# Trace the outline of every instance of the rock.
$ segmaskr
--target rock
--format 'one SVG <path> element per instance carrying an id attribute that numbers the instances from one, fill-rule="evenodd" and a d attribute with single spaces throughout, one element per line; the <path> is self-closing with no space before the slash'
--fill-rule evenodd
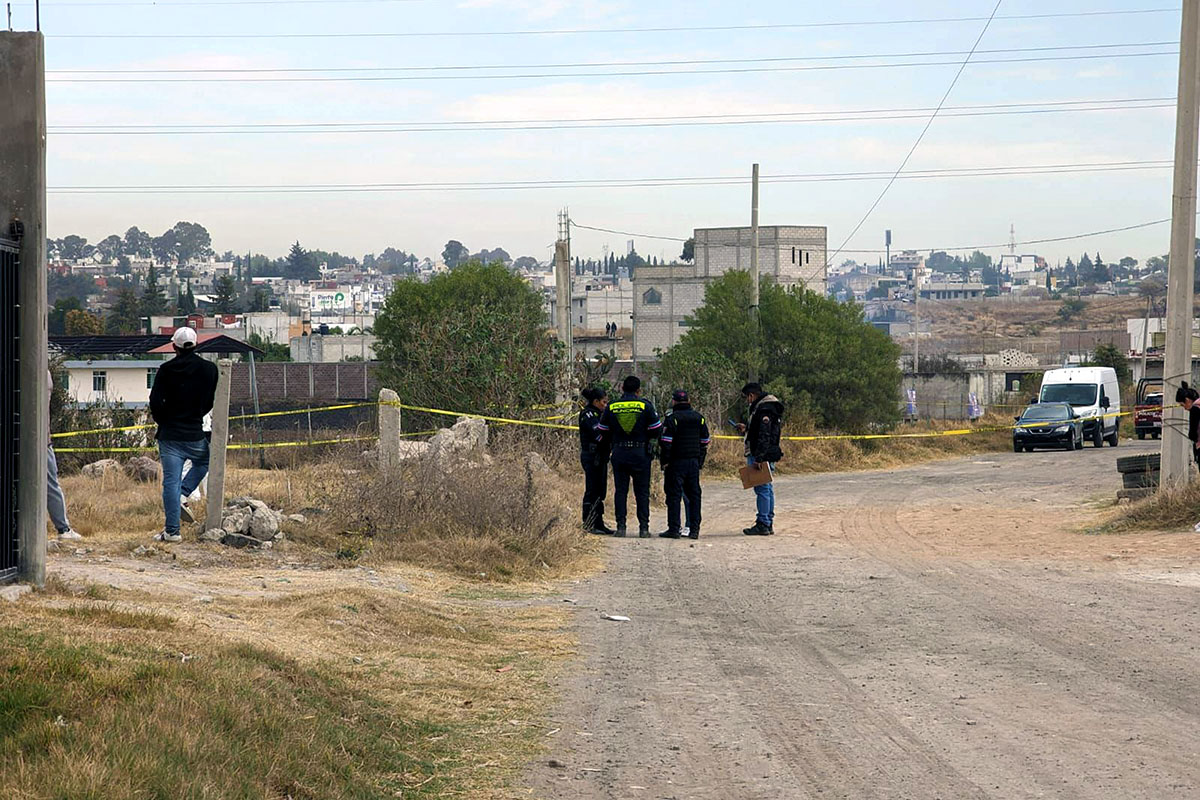
<path id="1" fill-rule="evenodd" d="M 422 457 L 429 453 L 430 447 L 430 442 L 407 440 L 401 440 L 399 443 L 399 457 L 401 461 Z"/>
<path id="2" fill-rule="evenodd" d="M 10 602 L 15 602 L 23 595 L 32 591 L 32 587 L 25 584 L 16 584 L 0 588 L 0 599 Z"/>
<path id="3" fill-rule="evenodd" d="M 91 477 L 102 477 L 111 472 L 117 472 L 121 471 L 121 464 L 115 459 L 108 458 L 93 462 L 84 466 L 81 470 L 81 474 Z"/>
<path id="4" fill-rule="evenodd" d="M 253 514 L 253 510 L 247 507 L 227 507 L 223 514 L 222 523 L 221 527 L 228 534 L 241 534 L 248 531 Z"/>
<path id="5" fill-rule="evenodd" d="M 280 517 L 274 512 L 265 507 L 254 507 L 248 526 L 249 533 L 255 538 L 264 542 L 271 540 L 280 530 Z"/>
<path id="6" fill-rule="evenodd" d="M 213 597 L 209 596 L 199 596 L 194 598 L 195 602 L 206 604 L 210 604 L 214 602 Z"/>
<path id="7" fill-rule="evenodd" d="M 452 427 L 439 431 L 428 443 L 428 456 L 440 464 L 456 461 L 482 461 L 485 455 L 488 441 L 488 429 L 485 420 L 462 417 Z"/>
<path id="8" fill-rule="evenodd" d="M 540 454 L 532 451 L 525 456 L 525 464 L 527 472 L 534 478 L 545 478 L 554 475 L 553 471 Z"/>
<path id="9" fill-rule="evenodd" d="M 297 524 L 303 525 L 307 523 L 307 518 L 302 514 L 291 514 L 286 517 L 287 521 Z"/>
<path id="10" fill-rule="evenodd" d="M 284 531 L 278 531 L 273 538 L 273 541 L 284 541 L 286 538 Z"/>
<path id="11" fill-rule="evenodd" d="M 129 477 L 135 480 L 143 482 L 158 482 L 161 477 L 161 465 L 153 459 L 145 456 L 137 456 L 129 460 L 125 465 L 124 470 Z"/>
<path id="12" fill-rule="evenodd" d="M 201 533 L 199 537 L 201 541 L 220 543 L 225 534 L 225 530 L 213 528 Z"/>
<path id="13" fill-rule="evenodd" d="M 550 759 L 547 763 L 548 767 L 556 769 L 566 769 L 568 765 L 556 759 Z"/>
<path id="14" fill-rule="evenodd" d="M 47 544 L 47 552 L 59 552 L 61 548 L 59 542 L 53 540 L 49 540 Z"/>
<path id="15" fill-rule="evenodd" d="M 149 548 L 142 545 L 138 545 L 131 553 L 133 557 L 142 557 L 148 554 Z"/>
<path id="16" fill-rule="evenodd" d="M 257 549 L 263 547 L 264 543 L 254 537 L 245 535 L 238 533 L 226 533 L 221 540 L 224 545 L 239 548 L 250 548 Z"/>

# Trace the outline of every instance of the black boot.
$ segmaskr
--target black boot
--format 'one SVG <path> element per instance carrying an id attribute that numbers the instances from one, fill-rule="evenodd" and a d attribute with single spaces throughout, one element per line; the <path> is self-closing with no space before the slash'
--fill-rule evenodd
<path id="1" fill-rule="evenodd" d="M 627 534 L 626 533 L 626 527 L 623 523 L 618 523 L 615 531 L 613 535 L 616 538 L 625 538 Z"/>
<path id="2" fill-rule="evenodd" d="M 696 540 L 699 538 L 699 534 L 698 530 L 693 529 L 689 531 L 688 538 L 692 540 Z"/>
<path id="3" fill-rule="evenodd" d="M 760 522 L 756 522 L 754 526 L 744 529 L 743 533 L 748 536 L 766 536 L 773 535 L 773 531 L 772 527 L 765 525 Z"/>
<path id="4" fill-rule="evenodd" d="M 651 534 L 648 525 L 639 525 L 639 538 L 650 538 Z"/>
<path id="5" fill-rule="evenodd" d="M 677 539 L 681 538 L 681 532 L 678 530 L 668 529 L 658 534 L 659 538 L 673 539 Z"/>

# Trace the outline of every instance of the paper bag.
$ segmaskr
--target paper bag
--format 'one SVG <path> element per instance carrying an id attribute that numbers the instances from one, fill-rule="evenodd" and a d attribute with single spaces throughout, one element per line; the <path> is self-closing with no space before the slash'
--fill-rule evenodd
<path id="1" fill-rule="evenodd" d="M 739 472 L 744 490 L 767 484 L 772 482 L 772 474 L 767 464 L 763 463 L 758 465 L 749 465 L 742 467 Z"/>

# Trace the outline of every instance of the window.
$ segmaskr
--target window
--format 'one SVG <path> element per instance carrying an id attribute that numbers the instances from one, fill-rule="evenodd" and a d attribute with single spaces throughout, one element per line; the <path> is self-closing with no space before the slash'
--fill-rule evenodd
<path id="1" fill-rule="evenodd" d="M 808 252 L 804 252 L 804 263 L 807 264 L 810 262 L 810 253 Z"/>
<path id="2" fill-rule="evenodd" d="M 688 319 L 678 320 L 678 327 L 691 327 L 692 322 Z"/>
<path id="3" fill-rule="evenodd" d="M 643 293 L 643 301 L 644 305 L 661 305 L 662 301 L 662 293 L 656 289 L 652 288 Z"/>
<path id="4" fill-rule="evenodd" d="M 155 378 L 157 373 L 157 369 L 151 368 L 146 369 L 146 389 L 152 389 L 154 384 Z"/>
<path id="5" fill-rule="evenodd" d="M 92 391 L 99 394 L 105 394 L 107 386 L 107 375 L 106 371 L 100 370 L 94 370 L 92 374 Z"/>
<path id="6" fill-rule="evenodd" d="M 795 247 L 791 247 L 791 260 L 793 264 L 797 264 L 797 252 Z"/>

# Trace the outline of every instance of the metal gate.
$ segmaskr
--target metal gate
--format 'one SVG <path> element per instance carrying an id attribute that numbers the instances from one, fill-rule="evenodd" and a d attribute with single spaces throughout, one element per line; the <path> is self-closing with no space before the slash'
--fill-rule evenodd
<path id="1" fill-rule="evenodd" d="M 20 420 L 19 404 L 20 394 L 19 283 L 19 240 L 21 231 L 18 223 L 13 223 L 9 231 L 13 239 L 0 234 L 0 583 L 15 578 L 18 568 L 19 549 L 17 496 Z"/>

